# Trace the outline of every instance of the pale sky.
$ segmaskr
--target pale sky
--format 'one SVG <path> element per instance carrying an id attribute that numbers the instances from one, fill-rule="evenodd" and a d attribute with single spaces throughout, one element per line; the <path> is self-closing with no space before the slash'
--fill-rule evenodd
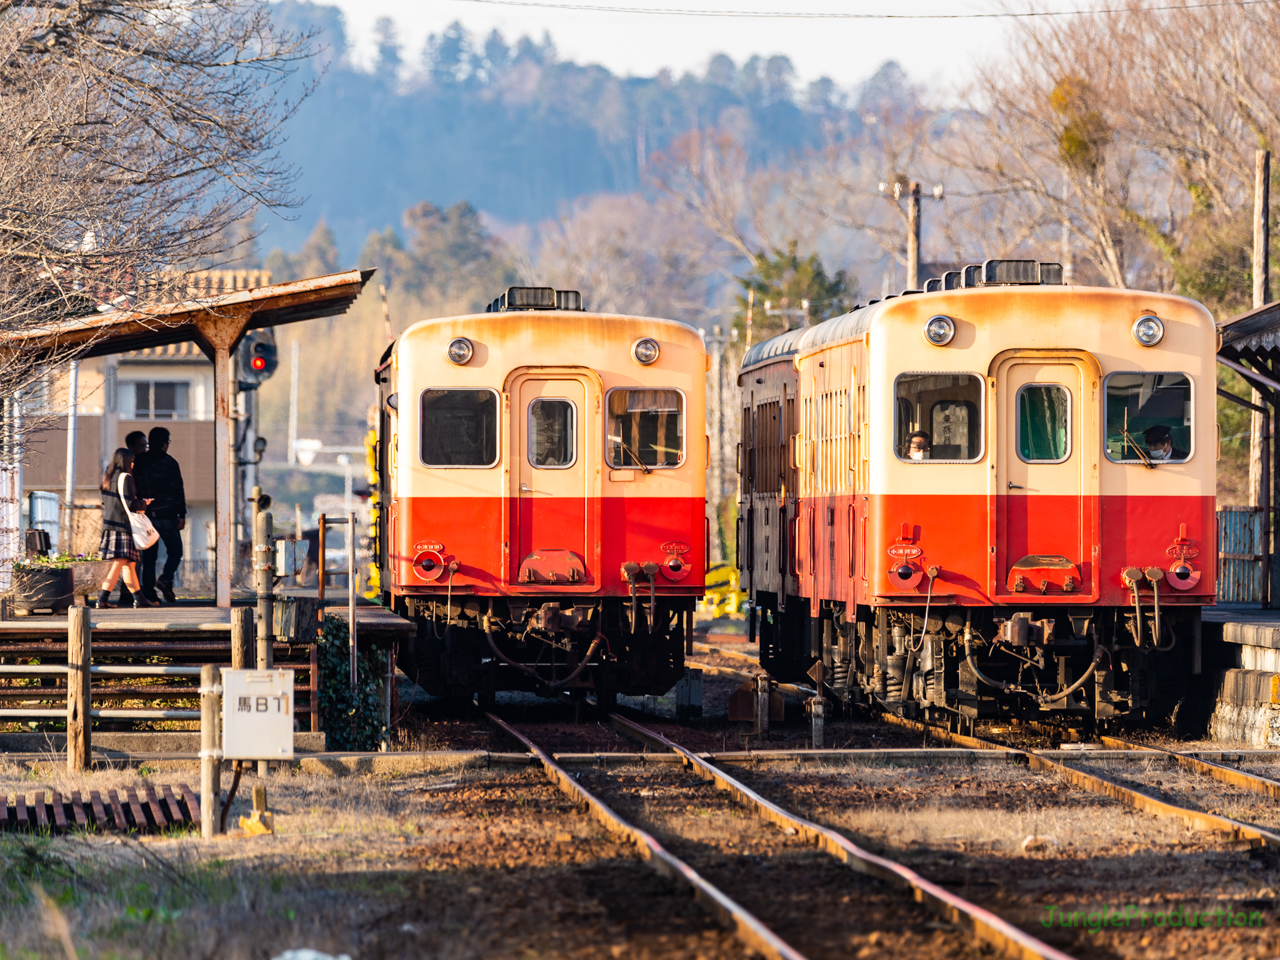
<path id="1" fill-rule="evenodd" d="M 620 75 L 651 76 L 664 67 L 678 74 L 691 70 L 700 73 L 712 55 L 723 51 L 740 64 L 753 54 L 790 56 L 802 83 L 826 76 L 846 88 L 866 79 L 885 59 L 897 60 L 916 81 L 942 92 L 964 79 L 976 57 L 998 53 L 1010 21 L 1001 19 L 867 20 L 698 17 L 591 11 L 571 11 L 452 0 L 328 0 L 343 10 L 357 63 L 370 63 L 373 55 L 373 26 L 378 17 L 390 17 L 398 23 L 405 61 L 416 63 L 426 37 L 458 20 L 473 34 L 483 35 L 497 27 L 509 42 L 526 33 L 536 38 L 549 31 L 562 59 L 601 64 Z M 597 6 L 766 11 L 843 12 L 878 14 L 988 13 L 1000 9 L 993 0 L 675 0 L 579 0 Z M 1083 7 L 1082 0 L 1053 0 L 1055 9 Z"/>

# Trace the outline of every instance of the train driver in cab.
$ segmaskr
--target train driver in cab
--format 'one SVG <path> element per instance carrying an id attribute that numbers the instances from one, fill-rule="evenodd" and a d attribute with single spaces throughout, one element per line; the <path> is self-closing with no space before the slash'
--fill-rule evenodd
<path id="1" fill-rule="evenodd" d="M 1148 454 L 1153 461 L 1186 461 L 1188 453 L 1175 447 L 1170 429 L 1167 425 L 1155 425 L 1145 430 L 1143 436 L 1148 448 Z"/>
<path id="2" fill-rule="evenodd" d="M 906 457 L 912 460 L 927 460 L 931 458 L 931 435 L 925 431 L 915 431 L 908 435 Z"/>

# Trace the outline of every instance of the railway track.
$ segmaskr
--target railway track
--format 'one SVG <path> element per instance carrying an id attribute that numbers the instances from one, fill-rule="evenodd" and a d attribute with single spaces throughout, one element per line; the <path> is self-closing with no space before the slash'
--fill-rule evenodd
<path id="1" fill-rule="evenodd" d="M 679 758 L 682 771 L 671 764 L 649 765 L 639 772 L 580 772 L 573 777 L 528 736 L 490 713 L 489 720 L 527 747 L 554 782 L 612 832 L 628 837 L 655 868 L 681 883 L 749 948 L 774 959 L 847 955 L 851 943 L 890 946 L 898 956 L 977 956 L 987 943 L 1004 955 L 1060 959 L 1070 956 L 892 860 L 861 849 L 839 833 L 793 814 L 663 735 L 618 716 L 609 719 L 624 734 Z M 759 817 L 735 822 L 720 839 L 697 827 L 696 819 L 708 810 L 721 819 L 749 812 Z M 625 820 L 616 809 L 657 825 L 663 840 Z M 777 831 L 755 829 L 763 821 L 777 826 Z M 943 920 L 931 924 L 922 907 Z M 724 804 L 725 793 L 735 804 Z"/>
<path id="2" fill-rule="evenodd" d="M 972 749 L 1001 750 L 1026 761 L 1030 768 L 1057 774 L 1076 787 L 1113 798 L 1129 806 L 1155 816 L 1178 819 L 1194 829 L 1217 831 L 1230 835 L 1233 840 L 1248 842 L 1280 851 L 1280 832 L 1195 807 L 1180 805 L 1127 785 L 1118 779 L 1109 778 L 1047 757 L 1040 750 L 1010 746 L 999 741 L 955 733 L 938 727 L 886 713 L 882 716 L 889 723 L 919 732 L 950 745 Z M 1267 778 L 1171 751 L 1142 745 L 1112 737 L 1101 737 L 1101 745 L 1146 752 L 1193 771 L 1247 790 L 1276 797 L 1280 784 Z M 1088 762 L 1088 754 L 1082 750 L 1081 761 Z"/>

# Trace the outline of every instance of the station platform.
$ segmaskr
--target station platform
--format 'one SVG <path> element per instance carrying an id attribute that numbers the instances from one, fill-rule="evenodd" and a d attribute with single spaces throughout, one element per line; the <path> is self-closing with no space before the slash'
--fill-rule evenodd
<path id="1" fill-rule="evenodd" d="M 1208 733 L 1214 741 L 1240 743 L 1257 748 L 1280 748 L 1280 609 L 1263 609 L 1257 604 L 1219 604 L 1202 612 L 1203 675 L 1209 682 L 1208 694 L 1213 698 Z"/>

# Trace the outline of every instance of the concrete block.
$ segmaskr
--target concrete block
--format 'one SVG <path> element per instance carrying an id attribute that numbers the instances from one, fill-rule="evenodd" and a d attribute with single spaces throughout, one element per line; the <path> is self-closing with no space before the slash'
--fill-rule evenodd
<path id="1" fill-rule="evenodd" d="M 1209 721 L 1209 736 L 1215 740 L 1245 743 L 1253 747 L 1264 748 L 1280 746 L 1280 674 L 1275 671 L 1250 669 L 1231 669 L 1219 673 L 1214 677 L 1216 686 L 1215 705 Z"/>

